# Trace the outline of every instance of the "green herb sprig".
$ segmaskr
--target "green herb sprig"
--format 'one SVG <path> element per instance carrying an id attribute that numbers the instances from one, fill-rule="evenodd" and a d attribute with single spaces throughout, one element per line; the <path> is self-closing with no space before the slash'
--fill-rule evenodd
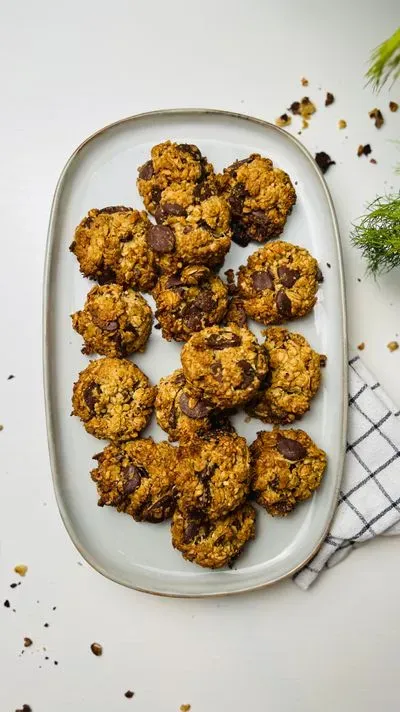
<path id="1" fill-rule="evenodd" d="M 372 84 L 374 90 L 380 91 L 390 78 L 393 83 L 400 75 L 400 26 L 390 38 L 389 38 L 376 48 L 373 51 L 370 59 L 371 65 L 366 75 L 368 82 Z"/>
<path id="2" fill-rule="evenodd" d="M 376 198 L 368 207 L 368 212 L 362 217 L 352 231 L 351 238 L 354 245 L 360 248 L 367 263 L 368 271 L 375 276 L 383 272 L 387 272 L 400 265 L 400 193 Z"/>

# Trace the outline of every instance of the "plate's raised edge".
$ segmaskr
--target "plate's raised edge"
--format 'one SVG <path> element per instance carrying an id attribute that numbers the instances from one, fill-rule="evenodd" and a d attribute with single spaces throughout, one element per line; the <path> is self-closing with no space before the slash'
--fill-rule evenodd
<path id="1" fill-rule="evenodd" d="M 309 562 L 318 551 L 328 531 L 336 506 L 343 469 L 346 444 L 348 399 L 347 352 L 347 337 L 343 259 L 337 217 L 329 190 L 321 172 L 308 150 L 301 144 L 299 140 L 281 128 L 264 120 L 239 113 L 216 109 L 194 108 L 182 108 L 151 111 L 130 116 L 107 125 L 90 136 L 77 147 L 64 166 L 57 183 L 52 203 L 47 237 L 44 270 L 42 316 L 43 320 L 43 373 L 47 432 L 50 463 L 56 499 L 62 520 L 73 543 L 84 559 L 98 572 L 117 583 L 136 590 L 162 596 L 182 598 L 194 598 L 217 597 L 242 593 L 264 588 L 293 575 Z M 310 554 L 294 568 L 266 583 L 244 587 L 238 590 L 187 594 L 181 593 L 166 593 L 133 586 L 130 582 L 113 576 L 99 565 L 81 545 L 75 534 L 60 494 L 56 474 L 56 457 L 50 405 L 50 387 L 48 341 L 49 301 L 50 275 L 54 242 L 54 232 L 55 218 L 64 180 L 70 166 L 81 150 L 100 135 L 115 127 L 138 119 L 168 116 L 188 116 L 191 115 L 217 115 L 244 120 L 260 125 L 281 134 L 302 152 L 317 175 L 323 189 L 330 210 L 335 236 L 338 259 L 338 277 L 341 294 L 342 332 L 342 370 L 343 374 L 342 391 L 343 402 L 342 423 L 342 442 L 341 455 L 336 475 L 335 495 L 333 498 L 326 527 Z"/>

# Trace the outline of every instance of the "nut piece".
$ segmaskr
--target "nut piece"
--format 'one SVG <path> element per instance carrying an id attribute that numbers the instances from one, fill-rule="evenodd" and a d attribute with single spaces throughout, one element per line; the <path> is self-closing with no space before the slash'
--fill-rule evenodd
<path id="1" fill-rule="evenodd" d="M 26 565 L 20 564 L 21 565 L 17 565 L 14 567 L 14 571 L 18 574 L 23 577 L 25 576 L 28 570 L 28 568 Z"/>
<path id="2" fill-rule="evenodd" d="M 399 348 L 399 343 L 396 341 L 392 341 L 387 344 L 387 348 L 392 352 L 395 351 Z"/>
<path id="3" fill-rule="evenodd" d="M 191 705 L 189 704 L 182 704 L 180 707 L 180 712 L 190 712 L 191 708 Z"/>
<path id="4" fill-rule="evenodd" d="M 347 127 L 347 123 L 344 119 L 340 119 L 338 123 L 338 128 L 341 129 L 345 129 Z"/>
<path id="5" fill-rule="evenodd" d="M 90 647 L 90 648 L 92 652 L 95 656 L 101 656 L 103 652 L 103 650 L 102 645 L 96 642 L 93 642 Z"/>
<path id="6" fill-rule="evenodd" d="M 391 112 L 397 112 L 398 108 L 398 104 L 396 102 L 392 101 L 390 101 L 389 104 L 389 108 Z"/>
<path id="7" fill-rule="evenodd" d="M 362 342 L 357 346 L 357 349 L 361 351 L 364 350 L 365 346 L 365 344 L 366 343 Z"/>

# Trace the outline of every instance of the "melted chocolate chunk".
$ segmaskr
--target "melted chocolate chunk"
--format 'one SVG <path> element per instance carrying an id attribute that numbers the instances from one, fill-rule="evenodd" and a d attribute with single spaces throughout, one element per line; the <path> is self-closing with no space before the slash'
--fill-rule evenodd
<path id="1" fill-rule="evenodd" d="M 150 247 L 156 252 L 163 254 L 172 252 L 175 245 L 175 237 L 171 228 L 163 225 L 153 225 L 148 229 L 147 236 L 147 241 Z"/>
<path id="2" fill-rule="evenodd" d="M 293 270 L 286 266 L 280 266 L 277 271 L 281 284 L 287 288 L 291 288 L 299 278 L 301 276 L 299 270 Z"/>
<path id="3" fill-rule="evenodd" d="M 83 395 L 84 400 L 86 404 L 90 411 L 94 412 L 98 397 L 99 393 L 98 386 L 95 382 L 91 382 L 85 389 Z"/>
<path id="4" fill-rule="evenodd" d="M 190 418 L 195 419 L 200 419 L 205 417 L 209 414 L 210 410 L 209 406 L 205 402 L 201 400 L 196 401 L 192 398 L 189 397 L 186 393 L 182 393 L 179 400 L 179 406 L 182 412 Z M 191 405 L 191 400 L 195 404 Z"/>
<path id="5" fill-rule="evenodd" d="M 224 332 L 220 334 L 217 333 L 209 335 L 206 339 L 206 345 L 215 350 L 224 350 L 222 349 L 238 346 L 241 344 L 241 338 L 235 333 Z"/>
<path id="6" fill-rule="evenodd" d="M 154 169 L 153 164 L 151 160 L 149 160 L 139 168 L 139 179 L 146 180 L 146 181 L 151 179 L 151 178 L 154 174 Z"/>
<path id="7" fill-rule="evenodd" d="M 278 437 L 276 446 L 281 455 L 287 459 L 293 461 L 297 461 L 303 459 L 307 455 L 307 451 L 305 447 L 300 443 L 296 440 L 279 435 Z"/>
<path id="8" fill-rule="evenodd" d="M 291 302 L 285 291 L 281 289 L 278 292 L 276 296 L 276 304 L 278 312 L 281 316 L 286 317 L 291 317 L 291 306 L 292 308 Z"/>
<path id="9" fill-rule="evenodd" d="M 242 381 L 241 386 L 242 388 L 246 388 L 253 383 L 255 375 L 255 370 L 249 362 L 245 360 L 239 360 L 238 365 L 241 369 L 243 373 Z"/>
<path id="10" fill-rule="evenodd" d="M 251 276 L 253 287 L 258 291 L 262 291 L 266 289 L 272 290 L 274 287 L 274 283 L 273 278 L 269 270 L 263 270 L 259 271 L 255 271 Z"/>
<path id="11" fill-rule="evenodd" d="M 176 203 L 160 203 L 155 211 L 155 219 L 158 224 L 162 223 L 169 217 L 185 217 L 187 214 L 186 210 L 180 205 Z"/>

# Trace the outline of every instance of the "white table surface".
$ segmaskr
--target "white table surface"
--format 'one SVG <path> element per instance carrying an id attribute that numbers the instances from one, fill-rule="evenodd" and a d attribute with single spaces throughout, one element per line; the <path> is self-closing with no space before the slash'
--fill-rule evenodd
<path id="1" fill-rule="evenodd" d="M 293 101 L 308 93 L 319 109 L 301 138 L 310 150 L 325 150 L 338 162 L 326 175 L 339 216 L 345 263 L 350 347 L 365 341 L 364 359 L 396 401 L 400 402 L 400 350 L 390 354 L 385 345 L 400 332 L 399 270 L 375 282 L 364 276 L 364 265 L 349 241 L 349 226 L 370 199 L 398 184 L 392 168 L 399 156 L 390 140 L 399 136 L 399 115 L 388 112 L 388 98 L 399 101 L 400 84 L 375 98 L 362 80 L 370 49 L 394 31 L 399 19 L 397 0 L 353 2 L 233 0 L 142 2 L 131 0 L 71 0 L 67 3 L 2 0 L 0 31 L 1 112 L 0 197 L 2 219 L 2 336 L 0 354 L 1 491 L 0 502 L 0 596 L 11 601 L 11 608 L 0 607 L 0 710 L 8 712 L 30 703 L 33 712 L 107 711 L 176 712 L 182 703 L 191 703 L 193 712 L 268 710 L 272 712 L 363 712 L 398 709 L 399 671 L 399 545 L 397 539 L 376 541 L 355 552 L 303 594 L 290 580 L 251 595 L 215 600 L 171 600 L 133 592 L 104 579 L 82 562 L 61 523 L 53 494 L 47 452 L 41 372 L 41 289 L 46 232 L 52 195 L 60 170 L 75 147 L 93 131 L 123 116 L 158 108 L 197 106 L 224 108 L 273 120 Z M 376 105 L 382 109 L 387 124 L 378 132 L 367 114 Z M 356 156 L 357 145 L 370 142 L 378 165 Z M 29 565 L 27 576 L 20 580 L 12 571 L 17 562 Z M 95 657 L 88 648 L 94 640 L 104 645 L 103 657 Z M 336 102 L 327 109 L 322 105 L 326 90 L 333 92 Z M 35 641 L 21 656 L 24 635 Z M 340 117 L 349 123 L 346 131 L 336 129 Z M 127 688 L 136 691 L 132 701 L 123 696 Z M 300 86 L 301 75 L 311 82 L 306 90 Z M 22 585 L 12 590 L 8 585 L 19 579 Z"/>

